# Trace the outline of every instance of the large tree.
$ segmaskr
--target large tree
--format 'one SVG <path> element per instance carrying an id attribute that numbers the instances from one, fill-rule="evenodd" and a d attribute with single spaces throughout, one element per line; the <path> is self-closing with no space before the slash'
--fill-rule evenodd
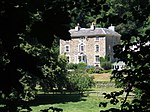
<path id="1" fill-rule="evenodd" d="M 149 32 L 149 28 L 150 18 L 149 20 L 150 0 L 144 0 L 143 1 L 137 0 L 79 0 L 75 1 L 67 0 L 55 0 L 51 1 L 41 0 L 12 0 L 14 1 L 6 0 L 1 0 L 0 3 L 0 65 L 0 93 L 3 98 L 7 99 L 11 99 L 13 95 L 11 93 L 19 95 L 23 92 L 24 88 L 19 80 L 25 77 L 24 73 L 28 74 L 27 76 L 44 78 L 43 72 L 40 67 L 42 61 L 34 51 L 33 55 L 30 51 L 30 54 L 27 49 L 22 47 L 22 45 L 30 45 L 35 46 L 38 44 L 43 45 L 47 47 L 51 47 L 53 41 L 56 35 L 62 39 L 70 39 L 69 28 L 70 19 L 72 16 L 72 20 L 79 23 L 83 26 L 90 26 L 85 24 L 88 22 L 96 22 L 99 26 L 105 27 L 111 24 L 116 25 L 117 30 L 122 34 L 122 44 L 114 47 L 115 57 L 125 62 L 127 66 L 127 69 L 120 71 L 114 71 L 113 77 L 117 82 L 121 82 L 125 89 L 125 90 L 122 91 L 128 93 L 127 94 L 136 88 L 139 91 L 143 94 L 139 94 L 139 98 L 133 101 L 133 103 L 126 108 L 126 96 L 122 106 L 121 111 L 128 111 L 132 109 L 133 112 L 137 109 L 143 111 L 147 111 L 149 106 L 149 92 L 146 87 L 150 87 L 149 82 L 150 78 L 149 71 L 149 62 L 150 60 L 148 50 L 149 52 L 149 44 L 146 43 L 150 41 Z M 115 96 L 120 93 L 115 92 L 110 95 L 105 95 L 111 98 L 111 102 L 114 103 L 118 101 Z M 134 45 L 137 46 L 136 51 L 130 48 Z M 75 24 L 70 24 L 73 26 Z"/>
<path id="2" fill-rule="evenodd" d="M 126 95 L 122 102 L 121 109 L 115 109 L 113 108 L 106 111 L 115 111 L 113 112 L 119 111 L 124 112 L 131 111 L 133 112 L 138 111 L 142 112 L 149 111 L 150 109 L 150 92 L 148 89 L 150 86 L 150 56 L 148 51 L 150 50 L 150 43 L 149 45 L 150 39 L 149 35 L 150 33 L 149 25 L 150 21 L 150 16 L 149 12 L 150 8 L 150 1 L 148 0 L 125 0 L 127 1 L 121 0 L 109 0 L 107 1 L 109 8 L 109 9 L 107 13 L 108 22 L 110 22 L 116 25 L 117 25 L 117 29 L 122 35 L 121 40 L 121 44 L 114 46 L 114 57 L 121 61 L 124 61 L 126 65 L 126 68 L 120 71 L 117 70 L 113 71 L 113 74 L 112 79 L 114 79 L 122 88 L 123 86 L 123 90 L 119 92 L 113 92 L 110 94 L 105 94 L 105 97 L 110 99 L 110 103 L 117 104 L 119 100 L 116 98 L 120 95 L 124 94 Z M 139 93 L 137 94 L 136 94 L 131 103 L 127 102 L 127 98 L 128 98 L 130 92 Z"/>
<path id="3" fill-rule="evenodd" d="M 60 38 L 66 40 L 70 39 L 70 33 L 68 32 L 70 23 L 71 16 L 75 16 L 72 12 L 73 9 L 83 9 L 82 6 L 86 6 L 87 7 L 89 3 L 93 3 L 92 0 L 88 1 L 89 0 L 80 0 L 76 1 L 66 0 L 47 0 L 49 1 L 43 0 L 12 0 L 14 1 L 6 0 L 0 0 L 0 30 L 1 28 L 0 35 L 0 72 L 1 76 L 0 81 L 0 91 L 1 99 L 5 99 L 4 103 L 8 106 L 8 110 L 15 111 L 16 107 L 13 102 L 17 102 L 15 104 L 25 96 L 25 91 L 29 90 L 33 91 L 30 88 L 35 86 L 36 81 L 32 81 L 38 78 L 47 78 L 47 70 L 50 75 L 52 70 L 56 73 L 51 75 L 59 74 L 62 69 L 60 71 L 60 67 L 66 67 L 61 65 L 61 58 L 57 59 L 58 57 L 53 53 L 49 51 L 55 38 Z M 59 76 L 54 77 L 61 86 L 61 82 L 57 80 Z M 9 109 L 9 107 L 15 107 L 14 110 Z M 54 79 L 48 82 L 53 84 Z M 28 93 L 27 95 L 32 96 Z"/>
<path id="4" fill-rule="evenodd" d="M 45 79 L 45 75 L 42 69 L 46 69 L 46 65 L 50 66 L 53 65 L 53 62 L 59 62 L 56 60 L 47 60 L 53 57 L 54 53 L 50 54 L 49 49 L 52 45 L 54 39 L 60 37 L 61 39 L 68 40 L 70 39 L 70 33 L 67 31 L 69 30 L 70 18 L 67 8 L 71 1 L 63 0 L 65 1 L 59 0 L 48 1 L 44 0 L 12 0 L 14 1 L 6 0 L 0 0 L 0 30 L 1 28 L 0 35 L 0 76 L 1 74 L 0 83 L 0 97 L 1 97 L 0 101 L 4 100 L 3 104 L 6 104 L 7 110 L 15 112 L 17 105 L 20 105 L 19 102 L 26 94 L 30 97 L 33 96 L 26 92 L 28 85 L 30 85 L 30 87 L 34 86 L 34 79 L 39 78 Z M 55 59 L 57 58 L 52 58 Z"/>

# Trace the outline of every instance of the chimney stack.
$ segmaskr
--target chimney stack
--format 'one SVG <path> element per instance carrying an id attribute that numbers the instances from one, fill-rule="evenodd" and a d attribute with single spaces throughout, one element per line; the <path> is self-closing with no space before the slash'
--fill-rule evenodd
<path id="1" fill-rule="evenodd" d="M 111 26 L 108 27 L 109 30 L 115 31 L 115 26 L 112 26 L 112 23 Z"/>
<path id="2" fill-rule="evenodd" d="M 80 29 L 80 27 L 79 22 L 75 28 L 75 31 L 79 31 Z"/>
<path id="3" fill-rule="evenodd" d="M 92 24 L 90 28 L 91 30 L 95 30 L 95 26 L 93 21 Z"/>

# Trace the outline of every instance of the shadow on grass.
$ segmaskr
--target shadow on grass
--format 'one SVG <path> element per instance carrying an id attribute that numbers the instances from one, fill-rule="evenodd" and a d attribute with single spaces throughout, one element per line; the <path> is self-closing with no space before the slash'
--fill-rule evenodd
<path id="1" fill-rule="evenodd" d="M 50 104 L 62 103 L 71 102 L 77 102 L 82 100 L 82 101 L 85 99 L 81 99 L 82 95 L 78 94 L 38 94 L 35 99 L 35 100 L 29 102 L 31 106 L 35 106 L 39 105 Z"/>

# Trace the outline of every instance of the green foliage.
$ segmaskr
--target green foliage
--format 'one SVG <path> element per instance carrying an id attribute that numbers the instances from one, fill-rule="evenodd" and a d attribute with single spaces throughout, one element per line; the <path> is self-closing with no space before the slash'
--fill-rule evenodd
<path id="1" fill-rule="evenodd" d="M 89 74 L 96 73 L 100 73 L 98 74 L 105 73 L 111 73 L 112 71 L 109 67 L 109 69 L 104 68 L 109 66 L 105 65 L 103 66 L 101 67 L 103 68 L 99 67 L 91 66 L 87 66 L 85 71 Z M 104 62 L 104 64 L 105 64 L 105 63 Z"/>
<path id="2" fill-rule="evenodd" d="M 68 63 L 67 66 L 68 69 L 78 70 L 82 72 L 83 71 L 86 69 L 87 64 L 85 63 L 80 63 L 76 64 L 72 63 Z"/>
<path id="3" fill-rule="evenodd" d="M 149 91 L 144 87 L 149 87 L 150 77 L 149 78 L 149 73 L 150 73 L 148 68 L 150 67 L 149 63 L 149 53 L 144 51 L 148 51 L 150 47 L 149 46 L 148 42 L 150 41 L 149 34 L 149 27 L 148 29 L 147 24 L 149 21 L 149 13 L 148 11 L 150 7 L 150 2 L 149 0 L 145 0 L 141 2 L 140 0 L 126 0 L 128 1 L 120 0 L 110 0 L 106 2 L 110 5 L 110 9 L 107 14 L 108 14 L 107 17 L 112 19 L 109 22 L 114 24 L 117 25 L 116 29 L 121 33 L 122 37 L 121 36 L 122 41 L 123 42 L 119 45 L 114 46 L 114 57 L 125 62 L 126 64 L 126 69 L 120 70 L 122 71 L 116 71 L 118 70 L 113 71 L 113 75 L 112 79 L 113 79 L 122 86 L 124 90 L 122 91 L 127 94 L 122 102 L 122 104 L 121 109 L 113 110 L 111 111 L 122 111 L 127 111 L 125 112 L 132 111 L 149 111 L 150 109 L 150 102 Z M 139 98 L 135 98 L 131 103 L 127 102 L 127 98 L 128 98 L 130 92 L 134 91 L 135 90 Z M 110 94 L 109 94 L 107 98 L 112 99 L 114 100 L 110 100 L 110 103 L 117 103 L 116 96 L 118 96 L 119 95 L 114 92 Z M 137 46 L 134 49 L 133 46 Z"/>
<path id="4" fill-rule="evenodd" d="M 101 66 L 104 70 L 108 70 L 112 69 L 112 63 L 110 62 L 103 62 L 102 61 Z"/>
<path id="5" fill-rule="evenodd" d="M 100 109 L 105 109 L 103 108 L 99 108 L 98 106 L 99 100 L 104 101 L 106 100 L 102 97 L 98 98 L 95 96 L 81 97 L 81 95 L 73 94 L 65 94 L 65 95 L 60 94 L 58 95 L 48 95 L 46 96 L 48 97 L 44 98 L 50 102 L 50 104 L 44 104 L 30 107 L 32 108 L 32 112 L 39 112 L 39 110 L 49 109 L 47 108 L 51 107 L 58 108 L 62 108 L 63 110 L 63 112 L 99 112 Z M 60 101 L 60 103 L 51 103 L 52 101 L 56 102 L 56 98 L 57 99 L 58 99 L 57 101 Z M 109 109 L 111 107 L 113 107 L 113 105 L 109 105 Z M 50 112 L 52 111 L 50 110 L 49 110 Z M 117 106 L 118 108 L 118 105 Z"/>
<path id="6" fill-rule="evenodd" d="M 100 57 L 100 61 L 101 67 L 105 70 L 110 70 L 112 68 L 112 64 L 107 56 L 104 58 L 105 57 Z"/>
<path id="7" fill-rule="evenodd" d="M 87 66 L 86 68 L 86 72 L 89 74 L 95 73 L 95 67 L 93 66 Z"/>
<path id="8" fill-rule="evenodd" d="M 110 73 L 111 75 L 112 71 L 111 69 L 106 69 L 108 70 L 101 70 L 100 73 Z"/>
<path id="9" fill-rule="evenodd" d="M 128 67 L 124 70 L 120 71 L 114 71 L 112 78 L 119 82 L 121 82 L 125 89 L 124 91 L 127 94 L 122 104 L 121 111 L 133 111 L 137 110 L 142 111 L 149 111 L 150 104 L 149 95 L 150 95 L 149 90 L 146 89 L 150 87 L 150 79 L 149 75 L 150 71 L 149 59 L 149 53 L 144 51 L 149 51 L 149 44 L 145 44 L 150 41 L 149 33 L 150 33 L 149 25 L 150 21 L 149 16 L 150 4 L 150 0 L 96 0 L 84 0 L 84 3 L 80 0 L 77 1 L 65 0 L 63 2 L 59 0 L 49 1 L 37 0 L 39 1 L 19 1 L 15 0 L 13 1 L 3 0 L 0 4 L 1 7 L 0 12 L 1 12 L 0 19 L 1 24 L 0 27 L 1 31 L 0 36 L 0 72 L 1 76 L 0 81 L 0 92 L 1 98 L 5 100 L 5 104 L 8 106 L 7 111 L 14 112 L 16 107 L 19 103 L 15 105 L 14 101 L 16 102 L 20 102 L 22 96 L 27 92 L 23 90 L 29 86 L 26 86 L 26 81 L 21 82 L 20 80 L 25 78 L 23 77 L 27 75 L 31 77 L 26 77 L 29 81 L 28 83 L 31 87 L 30 79 L 35 80 L 37 77 L 42 80 L 41 82 L 45 83 L 47 81 L 49 83 L 49 87 L 53 87 L 55 81 L 58 86 L 61 89 L 65 82 L 58 81 L 60 77 L 65 79 L 64 75 L 66 71 L 64 67 L 65 59 L 60 59 L 56 61 L 58 55 L 54 55 L 57 53 L 51 53 L 49 48 L 51 47 L 53 42 L 56 37 L 60 37 L 60 38 L 65 40 L 70 39 L 70 35 L 68 31 L 70 23 L 70 17 L 75 24 L 71 24 L 72 28 L 76 23 L 80 23 L 81 27 L 85 27 L 89 26 L 89 22 L 94 22 L 100 26 L 105 27 L 111 24 L 116 25 L 116 30 L 122 34 L 122 44 L 114 46 L 114 57 L 124 61 Z M 135 88 L 139 89 L 142 94 L 130 104 L 126 102 L 129 94 Z M 87 82 L 84 78 L 81 77 L 80 83 Z M 131 49 L 132 46 L 138 46 L 135 50 Z M 117 109 L 112 109 L 112 111 L 120 111 Z M 116 101 L 116 99 L 112 100 L 112 102 L 112 103 Z M 110 97 L 114 98 L 113 93 Z M 85 67 L 81 65 L 80 69 Z M 50 50 L 54 51 L 55 48 Z M 84 88 L 77 85 L 82 89 Z M 26 89 L 30 91 L 30 88 Z M 85 88 L 88 86 L 84 86 Z"/>
<path id="10" fill-rule="evenodd" d="M 68 63 L 67 68 L 68 69 L 73 69 L 73 70 L 77 69 L 77 66 L 79 65 L 72 63 Z"/>
<path id="11" fill-rule="evenodd" d="M 53 52 L 58 48 L 51 49 L 54 40 L 59 37 L 60 38 L 66 40 L 70 39 L 70 34 L 68 31 L 69 29 L 70 19 L 67 7 L 70 2 L 67 0 L 62 3 L 62 2 L 58 0 L 50 1 L 45 1 L 41 0 L 35 1 L 20 1 L 16 0 L 12 1 L 4 0 L 0 2 L 0 13 L 1 11 L 0 18 L 0 29 L 2 29 L 0 35 L 0 72 L 1 76 L 0 81 L 0 96 L 7 108 L 7 111 L 13 112 L 17 111 L 17 106 L 21 105 L 22 100 L 31 100 L 34 96 L 34 89 L 37 82 L 38 84 L 44 80 L 49 76 L 50 81 L 47 82 L 56 81 L 52 79 L 59 79 L 57 78 L 62 72 L 62 75 L 65 71 L 62 65 L 63 60 L 59 60 L 55 61 L 58 56 L 58 52 Z M 60 74 L 55 78 L 55 73 Z M 14 101 L 18 102 L 17 105 L 14 105 Z M 62 62 L 59 66 L 58 62 Z M 48 85 L 53 85 L 54 83 L 50 84 Z M 10 106 L 13 105 L 14 107 Z M 61 76 L 64 77 L 64 75 Z"/>
<path id="12" fill-rule="evenodd" d="M 68 79 L 70 83 L 68 90 L 79 91 L 83 92 L 84 91 L 93 86 L 94 82 L 93 81 L 93 77 L 91 77 L 87 74 L 76 71 L 72 71 L 74 72 L 70 72 L 68 75 Z"/>
<path id="13" fill-rule="evenodd" d="M 77 65 L 77 69 L 80 70 L 84 71 L 87 65 L 86 63 L 78 63 Z"/>
<path id="14" fill-rule="evenodd" d="M 100 57 L 100 62 L 106 62 L 111 61 L 108 59 L 110 58 L 106 56 L 104 57 Z"/>

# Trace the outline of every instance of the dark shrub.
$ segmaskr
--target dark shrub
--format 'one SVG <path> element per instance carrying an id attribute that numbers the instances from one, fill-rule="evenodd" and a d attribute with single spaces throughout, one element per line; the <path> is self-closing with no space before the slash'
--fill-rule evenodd
<path id="1" fill-rule="evenodd" d="M 67 66 L 67 69 L 77 69 L 78 65 L 73 63 L 69 63 Z"/>
<path id="2" fill-rule="evenodd" d="M 79 70 L 83 70 L 83 72 L 86 68 L 87 64 L 82 62 L 77 64 L 77 69 Z"/>
<path id="3" fill-rule="evenodd" d="M 112 66 L 111 62 L 103 62 L 102 61 L 101 66 L 104 70 L 108 70 L 112 68 Z"/>

